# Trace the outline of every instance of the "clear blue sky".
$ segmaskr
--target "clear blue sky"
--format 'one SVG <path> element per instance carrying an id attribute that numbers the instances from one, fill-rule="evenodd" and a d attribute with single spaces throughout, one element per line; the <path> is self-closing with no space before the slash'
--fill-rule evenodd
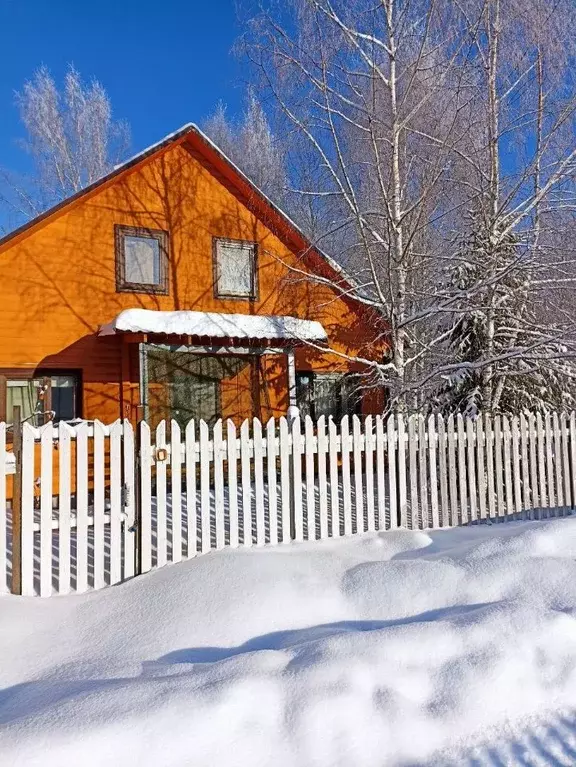
<path id="1" fill-rule="evenodd" d="M 59 82 L 71 61 L 85 78 L 97 77 L 109 93 L 115 115 L 128 121 L 132 131 L 132 149 L 135 153 L 189 121 L 198 122 L 212 111 L 219 100 L 224 101 L 232 114 L 239 111 L 244 87 L 241 64 L 230 51 L 239 33 L 235 0 L 110 0 L 0 0 L 0 28 L 2 39 L 0 50 L 0 165 L 18 171 L 27 168 L 26 155 L 14 145 L 22 131 L 14 104 L 14 94 L 41 64 L 47 65 Z"/>

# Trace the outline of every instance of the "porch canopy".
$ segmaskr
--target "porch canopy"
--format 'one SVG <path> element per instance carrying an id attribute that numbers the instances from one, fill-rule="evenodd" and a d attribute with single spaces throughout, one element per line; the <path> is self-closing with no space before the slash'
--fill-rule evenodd
<path id="1" fill-rule="evenodd" d="M 180 336 L 188 336 L 195 339 L 210 339 L 237 342 L 278 342 L 282 346 L 292 346 L 300 343 L 313 342 L 326 343 L 327 335 L 320 322 L 296 318 L 291 316 L 230 314 L 211 312 L 185 311 L 161 311 L 142 309 L 128 309 L 123 311 L 111 322 L 101 327 L 99 335 L 104 336 L 127 333 L 154 334 Z"/>
<path id="2" fill-rule="evenodd" d="M 191 418 L 200 418 L 210 423 L 232 411 L 232 402 L 239 413 L 247 408 L 247 398 L 254 402 L 259 399 L 261 390 L 269 400 L 271 394 L 258 378 L 261 372 L 259 360 L 263 354 L 286 355 L 286 386 L 291 414 L 297 414 L 295 348 L 310 343 L 326 345 L 328 336 L 321 323 L 289 316 L 232 314 L 211 312 L 128 309 L 123 311 L 110 323 L 100 328 L 99 336 L 121 336 L 127 343 L 139 343 L 139 383 L 141 412 L 146 420 L 155 413 L 161 418 L 168 414 L 184 423 Z"/>

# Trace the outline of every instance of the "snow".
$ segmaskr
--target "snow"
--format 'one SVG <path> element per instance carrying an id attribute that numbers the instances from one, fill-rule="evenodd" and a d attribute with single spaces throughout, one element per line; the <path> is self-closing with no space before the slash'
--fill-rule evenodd
<path id="1" fill-rule="evenodd" d="M 290 339 L 306 341 L 326 341 L 328 337 L 320 322 L 285 316 L 275 316 L 231 314 L 191 311 L 160 311 L 140 309 L 128 309 L 121 312 L 112 323 L 101 328 L 99 335 L 109 335 L 119 331 L 183 335 L 216 338 L 251 339 Z"/>
<path id="2" fill-rule="evenodd" d="M 318 766 L 573 764 L 576 745 L 576 519 L 570 518 L 425 532 L 399 531 L 321 542 L 218 552 L 147 574 L 122 585 L 80 596 L 37 598 L 0 597 L 0 763 L 13 766 L 132 765 L 214 765 L 295 767 Z"/>

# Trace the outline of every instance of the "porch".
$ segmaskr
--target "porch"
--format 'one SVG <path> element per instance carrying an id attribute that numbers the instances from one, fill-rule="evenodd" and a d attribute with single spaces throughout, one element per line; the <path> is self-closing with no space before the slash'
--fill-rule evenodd
<path id="1" fill-rule="evenodd" d="M 146 421 L 154 427 L 164 419 L 176 421 L 183 429 L 190 419 L 202 420 L 212 427 L 219 419 L 240 423 L 247 418 L 258 418 L 262 421 L 287 414 L 289 408 L 300 408 L 303 415 L 309 414 L 316 418 L 322 414 L 338 416 L 360 412 L 358 397 L 353 397 L 354 379 L 345 375 L 341 360 L 338 365 L 324 363 L 319 371 L 313 372 L 309 361 L 299 365 L 298 360 L 313 353 L 319 358 L 329 353 L 326 331 L 319 322 L 284 316 L 245 315 L 187 311 L 159 311 L 132 309 L 121 312 L 111 323 L 100 329 L 99 336 L 118 336 L 122 345 L 123 368 L 122 389 L 132 388 L 130 413 L 123 407 L 122 416 Z"/>

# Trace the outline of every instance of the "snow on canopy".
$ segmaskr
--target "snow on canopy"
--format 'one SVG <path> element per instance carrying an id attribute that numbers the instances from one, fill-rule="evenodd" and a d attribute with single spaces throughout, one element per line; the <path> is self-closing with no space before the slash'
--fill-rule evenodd
<path id="1" fill-rule="evenodd" d="M 160 311 L 140 309 L 128 309 L 123 311 L 110 323 L 101 328 L 99 335 L 111 335 L 117 332 L 136 332 L 172 335 L 185 335 L 214 338 L 249 339 L 273 339 L 311 341 L 327 341 L 327 335 L 321 323 L 288 316 L 260 316 L 191 311 Z"/>

